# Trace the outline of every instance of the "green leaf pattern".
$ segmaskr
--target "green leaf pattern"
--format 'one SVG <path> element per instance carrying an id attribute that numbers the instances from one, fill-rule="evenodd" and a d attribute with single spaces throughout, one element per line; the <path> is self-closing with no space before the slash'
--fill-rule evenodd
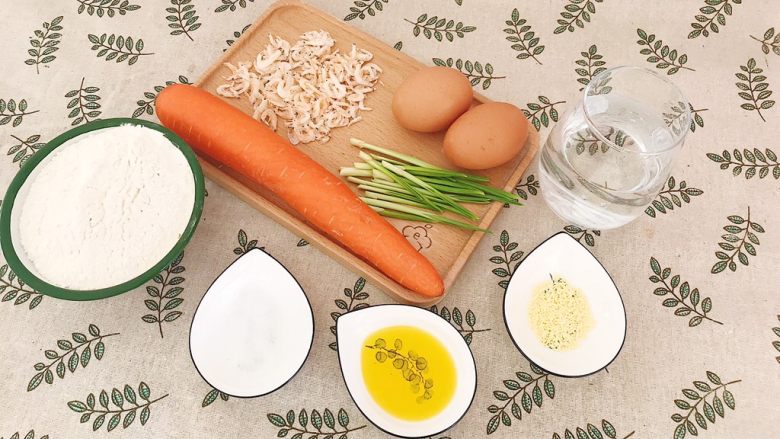
<path id="1" fill-rule="evenodd" d="M 176 309 L 180 306 L 184 299 L 179 297 L 184 290 L 183 284 L 186 279 L 180 274 L 185 271 L 185 267 L 181 265 L 184 253 L 182 252 L 159 274 L 154 277 L 150 285 L 146 285 L 146 292 L 151 298 L 144 301 L 145 307 L 153 313 L 142 316 L 141 320 L 146 323 L 156 324 L 161 338 L 164 338 L 163 325 L 169 323 L 176 321 L 183 313 Z"/>
<path id="2" fill-rule="evenodd" d="M 59 50 L 59 46 L 62 40 L 62 35 L 60 32 L 64 29 L 61 25 L 64 16 L 59 16 L 48 22 L 42 22 L 43 29 L 36 29 L 29 42 L 31 47 L 27 52 L 30 57 L 24 61 L 26 65 L 34 65 L 36 68 L 36 73 L 40 74 L 40 66 L 48 64 L 56 59 L 54 53 Z"/>
<path id="3" fill-rule="evenodd" d="M 769 88 L 769 84 L 762 68 L 757 67 L 757 64 L 754 58 L 750 58 L 746 64 L 740 66 L 741 72 L 737 72 L 735 75 L 740 81 L 736 82 L 739 97 L 747 102 L 740 105 L 741 108 L 748 111 L 756 111 L 763 122 L 767 122 L 761 110 L 768 110 L 774 106 L 775 101 L 768 99 L 773 93 Z"/>
<path id="4" fill-rule="evenodd" d="M 733 11 L 733 5 L 740 5 L 743 0 L 704 0 L 705 5 L 699 8 L 699 14 L 695 15 L 695 20 L 691 25 L 692 29 L 688 35 L 689 40 L 701 36 L 708 37 L 711 33 L 718 33 L 721 26 L 726 26 L 726 16 L 732 15 Z"/>
<path id="5" fill-rule="evenodd" d="M 714 319 L 707 314 L 712 310 L 712 301 L 710 297 L 703 297 L 697 288 L 691 288 L 690 284 L 686 281 L 681 281 L 680 275 L 672 275 L 671 268 L 662 268 L 656 257 L 651 257 L 650 264 L 653 273 L 649 279 L 652 283 L 661 284 L 653 292 L 654 295 L 667 298 L 661 303 L 665 307 L 675 309 L 674 314 L 681 317 L 686 317 L 690 316 L 688 323 L 688 327 L 694 327 L 700 325 L 704 320 L 721 325 L 723 323 Z"/>
<path id="6" fill-rule="evenodd" d="M 659 214 L 664 214 L 691 202 L 692 197 L 701 196 L 704 192 L 699 188 L 689 187 L 686 181 L 682 180 L 678 183 L 674 176 L 670 176 L 665 187 L 645 210 L 646 215 L 654 218 Z"/>
<path id="7" fill-rule="evenodd" d="M 675 49 L 672 49 L 660 39 L 656 39 L 655 34 L 649 34 L 641 29 L 637 29 L 637 34 L 639 37 L 637 44 L 641 46 L 640 54 L 648 56 L 646 61 L 654 65 L 658 69 L 665 70 L 667 75 L 672 75 L 683 69 L 691 71 L 696 71 L 685 65 L 688 60 L 688 55 L 679 52 Z"/>
<path id="8" fill-rule="evenodd" d="M 247 2 L 252 3 L 256 0 L 221 0 L 221 4 L 213 11 L 217 13 L 228 11 L 231 12 L 235 12 L 237 9 L 237 7 L 246 8 L 247 6 Z"/>
<path id="9" fill-rule="evenodd" d="M 493 246 L 493 251 L 498 253 L 488 260 L 497 267 L 492 269 L 492 273 L 502 279 L 497 283 L 501 288 L 505 290 L 509 284 L 509 280 L 517 267 L 523 258 L 524 252 L 518 249 L 519 246 L 517 242 L 510 242 L 510 237 L 508 231 L 504 230 L 499 234 L 499 243 Z"/>
<path id="10" fill-rule="evenodd" d="M 370 306 L 367 301 L 370 296 L 368 292 L 363 291 L 366 285 L 366 281 L 363 277 L 359 277 L 352 288 L 344 288 L 343 294 L 347 300 L 341 299 L 334 300 L 337 310 L 330 313 L 330 316 L 334 323 L 329 329 L 333 335 L 337 340 L 337 330 L 336 323 L 339 317 L 347 313 L 361 309 L 366 308 Z M 338 345 L 336 339 L 329 344 L 329 348 L 338 352 Z"/>
<path id="11" fill-rule="evenodd" d="M 539 182 L 536 178 L 534 174 L 529 174 L 523 183 L 522 179 L 516 186 L 515 191 L 522 200 L 528 200 L 529 196 L 536 196 L 538 193 L 540 187 Z"/>
<path id="12" fill-rule="evenodd" d="M 601 422 L 600 426 L 588 423 L 585 428 L 577 427 L 573 430 L 565 429 L 563 436 L 555 432 L 551 439 L 605 439 L 603 438 L 615 439 L 619 438 L 626 439 L 631 437 L 635 434 L 634 430 L 626 435 L 619 435 L 613 424 L 608 421 L 603 419 Z"/>
<path id="13" fill-rule="evenodd" d="M 464 25 L 461 21 L 456 22 L 452 19 L 440 18 L 437 16 L 429 16 L 424 13 L 414 21 L 407 19 L 404 20 L 413 25 L 412 32 L 415 38 L 422 34 L 427 40 L 433 38 L 440 42 L 445 39 L 452 43 L 456 38 L 464 38 L 466 34 L 475 31 L 477 27 Z"/>
<path id="14" fill-rule="evenodd" d="M 595 237 L 601 236 L 601 231 L 597 230 L 592 230 L 584 229 L 578 226 L 574 225 L 568 225 L 564 227 L 564 231 L 578 241 L 578 242 L 582 243 L 584 242 L 587 246 L 594 247 L 595 245 Z"/>
<path id="15" fill-rule="evenodd" d="M 501 79 L 505 79 L 507 76 L 494 76 L 494 69 L 491 63 L 486 63 L 484 65 L 478 61 L 473 62 L 468 60 L 464 61 L 461 59 L 453 60 L 453 58 L 442 59 L 438 58 L 433 58 L 433 63 L 437 66 L 443 66 L 455 68 L 463 73 L 469 80 L 472 86 L 481 86 L 482 90 L 487 90 L 491 85 L 493 80 Z"/>
<path id="16" fill-rule="evenodd" d="M 531 373 L 523 371 L 516 372 L 515 377 L 503 381 L 503 390 L 493 390 L 493 396 L 496 402 L 488 406 L 487 411 L 491 414 L 485 430 L 488 435 L 495 433 L 502 425 L 508 427 L 512 426 L 512 420 L 521 421 L 524 413 L 527 415 L 531 413 L 534 407 L 542 408 L 545 394 L 550 400 L 555 398 L 555 387 L 551 379 L 551 375 L 534 364 L 530 363 Z"/>
<path id="17" fill-rule="evenodd" d="M 205 396 L 201 404 L 203 408 L 207 407 L 213 403 L 218 400 L 227 401 L 229 400 L 229 395 L 214 388 L 212 388 Z"/>
<path id="18" fill-rule="evenodd" d="M 264 249 L 264 247 L 257 247 L 258 240 L 254 239 L 249 241 L 247 234 L 243 229 L 239 229 L 237 237 L 238 241 L 238 247 L 233 248 L 233 253 L 240 256 L 255 248 Z"/>
<path id="19" fill-rule="evenodd" d="M 519 53 L 515 57 L 521 60 L 531 58 L 540 65 L 543 63 L 536 57 L 544 51 L 545 46 L 540 44 L 540 39 L 532 29 L 530 24 L 528 24 L 526 19 L 520 18 L 519 10 L 515 8 L 511 13 L 510 19 L 505 21 L 506 27 L 503 32 L 509 35 L 504 38 L 512 44 L 511 48 Z"/>
<path id="20" fill-rule="evenodd" d="M 73 126 L 83 123 L 88 123 L 99 118 L 102 112 L 100 101 L 101 97 L 97 93 L 101 90 L 97 87 L 93 86 L 84 87 L 85 78 L 82 77 L 79 88 L 70 91 L 65 94 L 65 98 L 68 98 L 67 108 L 69 111 L 68 118 L 72 119 L 70 124 Z"/>
<path id="21" fill-rule="evenodd" d="M 756 36 L 751 35 L 751 38 L 761 43 L 761 48 L 764 54 L 769 55 L 767 54 L 773 53 L 780 56 L 780 33 L 776 33 L 774 27 L 771 27 L 764 33 L 762 38 L 754 37 Z"/>
<path id="22" fill-rule="evenodd" d="M 580 67 L 575 68 L 575 72 L 578 77 L 577 81 L 583 86 L 578 90 L 582 91 L 590 82 L 592 78 L 607 69 L 606 63 L 603 59 L 603 55 L 599 54 L 597 46 L 594 44 L 589 47 L 587 51 L 580 52 L 582 59 L 575 60 L 575 64 Z"/>
<path id="23" fill-rule="evenodd" d="M 780 353 L 780 326 L 778 327 L 773 327 L 772 330 L 774 334 L 774 335 L 777 339 L 772 342 L 772 344 L 775 350 L 779 353 Z M 780 363 L 780 355 L 779 355 L 775 357 L 775 358 L 778 363 Z M 780 322 L 780 314 L 778 315 L 777 316 L 778 322 Z"/>
<path id="24" fill-rule="evenodd" d="M 45 142 L 39 142 L 41 136 L 36 134 L 28 137 L 25 139 L 20 138 L 12 134 L 11 136 L 17 143 L 16 143 L 10 147 L 7 153 L 8 156 L 13 156 L 13 163 L 18 163 L 19 167 L 20 167 L 36 153 L 41 147 L 45 146 Z"/>
<path id="25" fill-rule="evenodd" d="M 542 126 L 546 127 L 550 126 L 550 121 L 557 122 L 559 118 L 559 114 L 555 106 L 567 102 L 565 101 L 561 101 L 553 102 L 545 96 L 540 95 L 538 98 L 538 103 L 531 102 L 527 104 L 527 108 L 522 110 L 525 116 L 529 119 L 536 130 L 540 130 Z"/>
<path id="26" fill-rule="evenodd" d="M 13 434 L 8 438 L 11 439 L 34 439 L 36 438 L 34 430 L 30 430 L 23 436 L 21 436 L 19 432 L 17 432 Z M 40 439 L 49 439 L 49 435 L 44 435 L 37 438 Z M 0 436 L 0 439 L 3 439 L 3 436 Z"/>
<path id="27" fill-rule="evenodd" d="M 733 393 L 727 387 L 741 382 L 741 380 L 736 380 L 725 383 L 721 381 L 720 377 L 713 372 L 707 371 L 706 375 L 709 382 L 705 381 L 693 381 L 693 388 L 688 388 L 681 390 L 685 399 L 675 399 L 674 404 L 681 411 L 670 416 L 676 425 L 673 434 L 674 439 L 684 439 L 686 435 L 697 436 L 700 428 L 706 430 L 715 423 L 718 417 L 725 418 L 725 408 L 735 410 L 736 404 Z"/>
<path id="28" fill-rule="evenodd" d="M 757 175 L 759 179 L 763 179 L 770 175 L 776 180 L 780 178 L 780 162 L 775 152 L 768 148 L 761 150 L 757 148 L 750 149 L 746 148 L 741 150 L 735 149 L 731 152 L 724 150 L 721 154 L 711 153 L 706 154 L 709 159 L 718 164 L 721 170 L 727 170 L 730 168 L 734 177 L 741 175 L 744 170 L 744 177 L 749 180 Z"/>
<path id="29" fill-rule="evenodd" d="M 764 228 L 752 219 L 750 207 L 748 207 L 746 219 L 736 214 L 727 217 L 730 224 L 723 227 L 725 234 L 721 236 L 722 240 L 718 245 L 720 249 L 715 252 L 717 260 L 711 269 L 711 273 L 715 274 L 723 272 L 727 268 L 734 273 L 737 269 L 737 265 L 736 261 L 738 261 L 744 266 L 749 266 L 749 260 L 748 255 L 757 256 L 757 248 L 760 242 L 758 236 L 765 232 Z"/>
<path id="30" fill-rule="evenodd" d="M 11 123 L 12 127 L 18 127 L 23 121 L 25 116 L 39 112 L 39 110 L 32 110 L 28 111 L 28 102 L 24 99 L 20 99 L 18 102 L 14 99 L 0 99 L 0 125 L 4 125 Z"/>
<path id="31" fill-rule="evenodd" d="M 152 91 L 148 91 L 144 92 L 144 98 L 136 101 L 137 108 L 133 112 L 131 118 L 138 118 L 145 114 L 149 116 L 154 115 L 155 101 L 158 94 L 166 87 L 176 83 L 183 84 L 190 84 L 188 78 L 180 74 L 177 80 L 173 80 L 165 81 L 165 85 L 157 85 L 153 87 Z"/>
<path id="32" fill-rule="evenodd" d="M 63 379 L 68 371 L 72 373 L 80 366 L 85 369 L 93 357 L 98 361 L 103 358 L 105 351 L 105 344 L 104 339 L 120 334 L 117 333 L 102 334 L 96 325 L 90 324 L 88 328 L 88 334 L 77 332 L 72 333 L 70 339 L 62 339 L 57 341 L 57 349 L 53 349 L 44 351 L 45 361 L 36 363 L 33 367 L 36 372 L 27 385 L 27 392 L 35 390 L 43 382 L 50 385 L 54 382 L 55 376 Z"/>
<path id="33" fill-rule="evenodd" d="M 144 41 L 139 38 L 134 40 L 132 37 L 112 34 L 109 35 L 105 33 L 99 36 L 92 34 L 88 34 L 88 41 L 92 43 L 91 50 L 96 51 L 97 58 L 102 58 L 106 61 L 115 60 L 117 64 L 127 61 L 127 65 L 133 65 L 143 56 L 153 55 L 153 53 L 147 52 L 143 52 L 145 45 Z"/>
<path id="34" fill-rule="evenodd" d="M 247 24 L 249 25 L 244 26 L 241 31 L 234 31 L 231 38 L 225 41 L 226 45 L 227 46 L 223 49 L 223 53 L 225 51 L 235 43 L 246 31 L 251 25 L 252 24 Z"/>
<path id="35" fill-rule="evenodd" d="M 451 310 L 444 305 L 440 310 L 437 305 L 433 305 L 430 309 L 433 313 L 439 316 L 454 326 L 463 337 L 467 344 L 467 345 L 471 345 L 475 333 L 490 331 L 490 329 L 482 329 L 474 328 L 477 324 L 476 316 L 473 311 L 469 309 L 464 313 L 457 307 L 455 307 Z"/>
<path id="36" fill-rule="evenodd" d="M 77 11 L 79 15 L 85 12 L 90 16 L 95 15 L 98 17 L 109 17 L 122 16 L 126 14 L 130 11 L 134 11 L 140 9 L 141 5 L 132 4 L 127 0 L 76 0 L 79 4 Z"/>
<path id="37" fill-rule="evenodd" d="M 81 413 L 80 423 L 87 423 L 92 421 L 92 430 L 96 431 L 105 425 L 109 433 L 121 424 L 123 429 L 129 428 L 137 418 L 142 426 L 146 425 L 151 415 L 151 406 L 169 395 L 167 394 L 152 399 L 150 389 L 146 383 L 142 382 L 138 386 L 138 393 L 128 384 L 121 390 L 114 388 L 110 391 L 110 400 L 108 391 L 101 390 L 96 400 L 95 394 L 90 393 L 84 401 L 74 400 L 67 403 L 68 408 L 77 413 Z"/>
<path id="38" fill-rule="evenodd" d="M 591 22 L 591 15 L 596 13 L 595 4 L 604 0 L 567 0 L 567 4 L 564 6 L 564 10 L 560 14 L 561 18 L 557 20 L 558 27 L 555 27 L 554 34 L 560 34 L 566 32 L 574 32 L 576 28 L 584 28 L 585 23 Z"/>
<path id="39" fill-rule="evenodd" d="M 171 6 L 166 8 L 167 15 L 166 19 L 171 30 L 170 34 L 174 36 L 179 35 L 185 35 L 190 41 L 194 41 L 191 34 L 201 27 L 195 6 L 191 0 L 170 0 Z"/>
<path id="40" fill-rule="evenodd" d="M 350 12 L 342 19 L 345 21 L 350 21 L 358 18 L 363 21 L 367 15 L 373 17 L 379 12 L 383 11 L 384 5 L 388 3 L 389 0 L 357 0 L 353 2 L 353 6 L 349 8 Z"/>
<path id="41" fill-rule="evenodd" d="M 298 414 L 293 410 L 289 410 L 284 417 L 275 413 L 267 413 L 267 419 L 273 426 L 278 428 L 277 437 L 285 437 L 290 434 L 291 439 L 300 439 L 304 438 L 311 439 L 331 439 L 335 438 L 348 439 L 353 432 L 366 428 L 366 424 L 355 427 L 350 426 L 350 419 L 345 409 L 340 408 L 335 416 L 331 410 L 326 408 L 321 414 L 316 408 L 310 411 L 303 409 Z"/>
<path id="42" fill-rule="evenodd" d="M 15 305 L 21 305 L 27 303 L 30 310 L 34 309 L 43 301 L 43 295 L 37 291 L 28 287 L 10 268 L 7 264 L 0 265 L 0 302 L 11 302 Z"/>

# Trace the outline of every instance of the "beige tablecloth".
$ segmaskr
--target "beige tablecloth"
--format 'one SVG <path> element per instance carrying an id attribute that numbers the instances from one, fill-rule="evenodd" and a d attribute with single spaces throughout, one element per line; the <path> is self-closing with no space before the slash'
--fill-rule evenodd
<path id="1" fill-rule="evenodd" d="M 517 190 L 528 204 L 503 211 L 437 312 L 452 322 L 470 341 L 479 372 L 475 402 L 461 422 L 441 435 L 458 439 L 481 437 L 563 438 L 688 437 L 765 439 L 780 437 L 780 302 L 777 267 L 780 263 L 779 107 L 773 105 L 780 79 L 779 2 L 767 0 L 604 1 L 406 0 L 315 1 L 316 5 L 429 64 L 454 64 L 473 80 L 474 87 L 493 99 L 508 101 L 535 113 L 544 139 L 552 109 L 561 112 L 578 99 L 580 88 L 598 68 L 629 64 L 665 71 L 689 95 L 696 117 L 669 186 L 648 213 L 622 229 L 602 232 L 565 228 L 601 260 L 621 290 L 628 316 L 627 340 L 620 355 L 608 370 L 580 379 L 559 378 L 534 368 L 514 347 L 502 322 L 502 282 L 516 264 L 502 262 L 517 251 L 521 257 L 550 235 L 565 229 L 540 198 L 535 166 L 530 169 Z M 208 197 L 200 227 L 164 286 L 169 291 L 174 276 L 182 278 L 177 298 L 150 298 L 145 287 L 107 300 L 79 303 L 48 298 L 22 285 L 6 267 L 0 268 L 0 437 L 59 438 L 272 437 L 363 438 L 386 437 L 360 414 L 344 387 L 333 347 L 333 316 L 364 303 L 373 305 L 392 301 L 369 284 L 215 185 L 207 181 Z M 6 188 L 22 161 L 63 129 L 99 118 L 132 116 L 156 120 L 151 101 L 165 83 L 194 81 L 270 4 L 264 0 L 29 0 L 3 3 L 0 139 L 0 189 Z M 316 331 L 312 352 L 300 373 L 280 391 L 258 399 L 222 398 L 195 371 L 188 352 L 188 330 L 195 308 L 211 281 L 231 261 L 252 246 L 263 247 L 291 270 L 307 292 L 315 313 Z M 91 47 L 104 34 L 124 37 L 126 55 Z M 447 40 L 448 20 L 475 28 Z M 366 294 L 346 297 L 345 289 Z"/>

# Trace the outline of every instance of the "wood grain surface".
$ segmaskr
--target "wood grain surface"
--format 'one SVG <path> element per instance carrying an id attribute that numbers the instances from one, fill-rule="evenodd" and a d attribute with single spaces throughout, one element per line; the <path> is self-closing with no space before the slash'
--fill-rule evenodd
<path id="1" fill-rule="evenodd" d="M 359 161 L 357 149 L 348 143 L 352 137 L 409 154 L 436 165 L 452 168 L 440 151 L 444 133 L 424 134 L 409 131 L 399 126 L 392 115 L 391 104 L 393 93 L 407 76 L 425 65 L 366 34 L 315 8 L 293 0 L 283 0 L 272 5 L 228 51 L 205 72 L 196 85 L 214 94 L 231 71 L 223 64 L 254 60 L 267 44 L 269 33 L 294 42 L 302 33 L 313 30 L 325 30 L 334 37 L 338 49 L 349 50 L 353 44 L 374 54 L 374 61 L 384 70 L 377 89 L 367 97 L 366 105 L 373 110 L 360 112 L 363 120 L 349 127 L 333 129 L 328 143 L 313 142 L 296 146 L 330 171 L 337 174 L 340 167 Z M 432 298 L 421 296 L 401 286 L 312 227 L 301 216 L 264 188 L 251 183 L 229 169 L 201 158 L 204 173 L 211 179 L 259 211 L 269 216 L 325 253 L 359 273 L 372 283 L 400 301 L 421 306 L 433 305 L 444 297 Z M 453 283 L 484 234 L 437 224 L 424 229 L 432 245 L 421 250 L 443 277 L 446 291 Z M 503 166 L 476 173 L 489 177 L 492 185 L 511 192 L 539 149 L 538 132 L 529 128 L 530 135 L 522 154 Z M 481 218 L 479 226 L 487 229 L 503 208 L 502 203 L 468 206 Z M 391 223 L 408 236 L 421 229 L 413 227 L 424 224 L 391 219 Z M 222 99 L 251 115 L 252 107 L 247 98 Z M 489 100 L 475 93 L 475 105 Z M 286 135 L 283 126 L 279 134 Z M 356 191 L 356 185 L 348 183 Z"/>

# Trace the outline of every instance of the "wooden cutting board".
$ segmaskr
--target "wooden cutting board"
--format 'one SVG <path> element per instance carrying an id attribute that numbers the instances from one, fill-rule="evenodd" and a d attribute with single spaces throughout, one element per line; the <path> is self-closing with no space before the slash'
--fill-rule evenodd
<path id="1" fill-rule="evenodd" d="M 357 148 L 350 146 L 348 138 L 355 137 L 374 144 L 391 148 L 443 167 L 453 168 L 442 155 L 441 148 L 444 133 L 428 134 L 413 133 L 399 126 L 392 115 L 391 102 L 394 91 L 408 75 L 425 65 L 374 38 L 315 8 L 295 0 L 284 0 L 273 4 L 244 34 L 232 47 L 205 72 L 196 85 L 214 94 L 231 71 L 223 64 L 254 60 L 267 44 L 269 33 L 295 42 L 302 33 L 313 30 L 326 30 L 336 39 L 336 47 L 346 51 L 354 44 L 373 53 L 374 61 L 384 70 L 378 88 L 368 96 L 366 105 L 374 110 L 360 112 L 363 120 L 349 127 L 333 129 L 330 142 L 303 144 L 296 146 L 334 174 L 338 174 L 339 168 L 359 161 Z M 205 175 L 261 212 L 269 216 L 325 253 L 359 273 L 373 284 L 400 301 L 421 306 L 429 306 L 442 299 L 424 297 L 406 289 L 312 227 L 299 215 L 268 191 L 247 181 L 230 169 L 200 158 Z M 446 226 L 390 220 L 437 269 L 444 279 L 445 289 L 449 290 L 484 234 Z M 491 185 L 512 191 L 539 148 L 537 131 L 530 129 L 530 134 L 522 156 L 503 166 L 477 173 L 489 177 Z M 503 207 L 502 203 L 468 206 L 481 218 L 480 227 L 488 228 Z M 252 107 L 247 98 L 236 99 L 222 99 L 251 115 Z M 475 105 L 489 100 L 475 93 Z M 350 187 L 357 192 L 355 185 L 349 183 Z"/>

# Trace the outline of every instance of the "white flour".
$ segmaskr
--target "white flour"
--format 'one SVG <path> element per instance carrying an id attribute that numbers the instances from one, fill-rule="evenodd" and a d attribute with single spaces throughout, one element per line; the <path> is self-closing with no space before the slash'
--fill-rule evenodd
<path id="1" fill-rule="evenodd" d="M 148 270 L 171 250 L 185 229 L 193 210 L 195 185 L 192 172 L 183 154 L 159 132 L 140 126 L 124 125 L 99 130 L 79 136 L 66 142 L 44 160 L 31 175 L 20 193 L 21 209 L 18 218 L 18 235 L 27 265 L 39 277 L 54 285 L 71 289 L 88 290 L 113 286 L 129 280 Z"/>

